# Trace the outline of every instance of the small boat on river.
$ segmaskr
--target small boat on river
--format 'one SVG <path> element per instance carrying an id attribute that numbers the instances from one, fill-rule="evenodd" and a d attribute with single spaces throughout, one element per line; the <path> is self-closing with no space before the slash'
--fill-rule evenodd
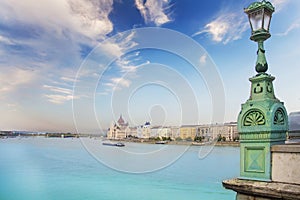
<path id="1" fill-rule="evenodd" d="M 112 143 L 104 142 L 101 144 L 108 146 L 113 146 L 120 147 L 124 147 L 125 145 L 125 144 L 121 142 L 116 143 Z"/>
<path id="2" fill-rule="evenodd" d="M 154 144 L 167 144 L 169 142 L 167 141 L 158 141 Z"/>

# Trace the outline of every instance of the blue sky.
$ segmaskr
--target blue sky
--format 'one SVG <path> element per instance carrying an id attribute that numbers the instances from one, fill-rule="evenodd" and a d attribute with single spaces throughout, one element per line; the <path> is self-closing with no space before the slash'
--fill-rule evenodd
<path id="1" fill-rule="evenodd" d="M 150 120 L 153 125 L 171 125 L 196 124 L 235 121 L 241 105 L 249 97 L 250 87 L 249 77 L 255 76 L 256 44 L 250 40 L 250 30 L 247 17 L 243 12 L 243 8 L 248 6 L 252 1 L 244 0 L 149 0 L 145 1 L 141 0 L 45 0 L 41 1 L 29 0 L 20 1 L 14 0 L 5 0 L 0 2 L 0 107 L 1 114 L 0 130 L 68 131 L 91 132 L 98 132 L 109 127 L 111 121 L 116 120 L 121 113 L 132 127 Z M 276 97 L 284 102 L 288 112 L 300 111 L 299 79 L 300 69 L 298 62 L 300 55 L 299 47 L 300 43 L 300 2 L 296 0 L 272 0 L 275 10 L 271 24 L 271 38 L 265 42 L 266 54 L 269 66 L 268 72 L 276 77 L 274 84 Z"/>

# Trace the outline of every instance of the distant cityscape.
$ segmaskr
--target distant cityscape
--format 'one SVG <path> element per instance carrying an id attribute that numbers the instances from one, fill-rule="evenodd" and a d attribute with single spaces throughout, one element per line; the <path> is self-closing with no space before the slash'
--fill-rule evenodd
<path id="1" fill-rule="evenodd" d="M 4 130 L 0 131 L 0 138 L 6 137 L 29 136 L 62 137 L 60 138 L 75 137 L 98 136 L 106 137 L 108 139 L 115 140 L 132 139 L 147 140 L 151 139 L 158 140 L 189 141 L 203 142 L 218 141 L 239 141 L 239 136 L 237 128 L 237 122 L 230 122 L 222 124 L 211 124 L 193 125 L 171 126 L 152 126 L 150 122 L 146 122 L 139 126 L 131 127 L 128 122 L 125 121 L 121 114 L 119 118 L 116 122 L 111 122 L 110 128 L 104 133 L 107 135 L 96 134 L 72 133 L 67 133 L 59 132 L 55 133 L 47 132 L 18 131 Z M 300 138 L 300 112 L 291 112 L 289 115 L 289 129 L 288 138 Z"/>
<path id="2" fill-rule="evenodd" d="M 234 141 L 238 140 L 237 122 L 233 122 L 221 124 L 197 125 L 168 126 L 152 126 L 150 122 L 146 122 L 142 125 L 134 127 L 130 127 L 128 123 L 123 118 L 121 114 L 117 122 L 112 122 L 110 128 L 108 129 L 107 136 L 108 139 L 123 139 L 128 138 L 151 139 L 149 138 L 160 140 L 172 140 L 199 141 L 212 141 L 216 140 L 229 141 Z"/>

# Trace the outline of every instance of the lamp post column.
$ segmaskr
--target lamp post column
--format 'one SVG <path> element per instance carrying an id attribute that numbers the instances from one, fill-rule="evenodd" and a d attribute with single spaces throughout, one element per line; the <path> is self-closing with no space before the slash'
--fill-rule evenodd
<path id="1" fill-rule="evenodd" d="M 256 66 L 255 65 L 256 72 L 260 73 L 264 73 L 268 70 L 268 66 L 265 54 L 264 46 L 263 42 L 265 41 L 258 41 L 257 59 Z"/>
<path id="2" fill-rule="evenodd" d="M 266 73 L 268 68 L 263 42 L 271 36 L 269 32 L 269 25 L 274 8 L 270 2 L 264 0 L 261 2 L 253 2 L 245 11 L 248 15 L 252 30 L 252 34 L 250 39 L 258 43 L 257 59 L 255 68 L 258 74 L 249 79 L 251 83 L 251 87 L 250 98 L 244 103 L 238 117 L 238 129 L 240 136 L 240 179 L 245 179 L 267 181 L 271 181 L 271 146 L 275 144 L 284 144 L 286 139 L 286 135 L 288 128 L 288 122 L 287 113 L 283 103 L 276 98 L 274 92 L 273 83 L 274 77 Z"/>

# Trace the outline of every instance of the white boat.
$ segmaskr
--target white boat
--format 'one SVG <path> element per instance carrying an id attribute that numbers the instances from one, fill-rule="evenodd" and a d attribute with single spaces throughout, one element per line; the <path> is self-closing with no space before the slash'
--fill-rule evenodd
<path id="1" fill-rule="evenodd" d="M 164 144 L 168 143 L 168 141 L 158 141 L 154 144 Z"/>
<path id="2" fill-rule="evenodd" d="M 103 142 L 102 145 L 110 146 L 123 147 L 125 146 L 125 144 L 121 142 L 115 143 L 113 143 Z"/>

